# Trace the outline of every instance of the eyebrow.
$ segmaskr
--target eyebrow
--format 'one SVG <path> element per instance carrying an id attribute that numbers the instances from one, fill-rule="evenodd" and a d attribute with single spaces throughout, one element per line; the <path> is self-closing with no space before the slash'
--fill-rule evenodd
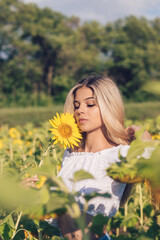
<path id="1" fill-rule="evenodd" d="M 89 97 L 83 100 L 96 99 L 94 97 Z M 76 100 L 74 100 L 74 102 L 79 102 Z"/>

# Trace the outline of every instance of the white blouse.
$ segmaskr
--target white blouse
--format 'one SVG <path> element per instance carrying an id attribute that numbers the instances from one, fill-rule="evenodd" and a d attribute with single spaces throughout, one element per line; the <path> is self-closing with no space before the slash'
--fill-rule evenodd
<path id="1" fill-rule="evenodd" d="M 83 211 L 84 201 L 85 201 L 83 197 L 86 193 L 86 195 L 96 192 L 103 194 L 108 193 L 112 196 L 110 198 L 98 196 L 88 201 L 88 208 L 87 213 L 94 216 L 99 213 L 104 215 L 110 217 L 114 216 L 117 211 L 119 207 L 121 198 L 123 194 L 126 184 L 118 182 L 107 176 L 106 169 L 113 163 L 120 161 L 119 157 L 119 150 L 123 157 L 126 157 L 128 150 L 130 146 L 128 145 L 120 145 L 115 147 L 109 148 L 95 153 L 89 152 L 71 152 L 71 153 L 67 150 L 65 151 L 62 163 L 62 167 L 58 175 L 60 177 L 61 177 L 69 190 L 70 191 L 78 191 L 81 195 L 76 197 L 76 200 L 79 205 L 81 210 Z M 82 169 L 86 171 L 93 175 L 94 179 L 89 179 L 81 180 L 75 183 L 71 180 L 75 172 Z"/>

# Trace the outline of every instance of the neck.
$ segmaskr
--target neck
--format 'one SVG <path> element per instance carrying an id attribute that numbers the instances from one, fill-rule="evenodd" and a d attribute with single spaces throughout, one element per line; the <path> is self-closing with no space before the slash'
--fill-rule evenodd
<path id="1" fill-rule="evenodd" d="M 105 137 L 103 129 L 98 129 L 91 132 L 87 132 L 86 134 L 84 150 L 86 152 L 97 152 L 114 146 L 116 145 L 112 143 Z"/>

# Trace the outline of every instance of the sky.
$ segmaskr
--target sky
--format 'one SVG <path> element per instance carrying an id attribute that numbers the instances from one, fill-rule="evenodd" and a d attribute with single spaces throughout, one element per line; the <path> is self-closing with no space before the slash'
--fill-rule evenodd
<path id="1" fill-rule="evenodd" d="M 83 21 L 81 22 L 95 20 L 105 25 L 108 22 L 112 22 L 120 18 L 123 18 L 130 15 L 133 15 L 138 17 L 143 16 L 149 19 L 153 19 L 160 16 L 160 0 L 23 0 L 24 3 L 36 3 L 40 7 L 45 8 L 43 7 L 48 7 L 55 11 L 60 12 L 69 17 L 74 15 L 79 17 Z"/>

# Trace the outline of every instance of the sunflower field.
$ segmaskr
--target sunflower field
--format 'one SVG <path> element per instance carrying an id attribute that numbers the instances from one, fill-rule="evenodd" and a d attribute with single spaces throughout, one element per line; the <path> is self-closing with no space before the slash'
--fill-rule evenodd
<path id="1" fill-rule="evenodd" d="M 63 147 L 55 143 L 53 138 L 50 122 L 44 122 L 37 128 L 31 123 L 21 126 L 10 127 L 7 125 L 0 125 L 0 191 L 1 195 L 0 200 L 0 240 L 6 240 L 13 239 L 17 240 L 24 239 L 36 240 L 53 239 L 60 239 L 60 233 L 55 221 L 58 215 L 67 211 L 75 220 L 83 230 L 83 219 L 74 197 L 75 193 L 70 193 L 63 182 L 57 175 L 61 167 L 61 163 L 64 151 Z M 125 182 L 134 186 L 129 198 L 123 207 L 121 207 L 115 216 L 109 220 L 101 216 L 96 216 L 92 227 L 98 236 L 102 223 L 107 222 L 108 231 L 113 239 L 160 240 L 160 155 L 160 116 L 155 119 L 149 119 L 142 122 L 134 122 L 130 120 L 126 120 L 126 127 L 134 124 L 144 126 L 136 135 L 136 139 L 131 143 L 131 147 L 126 158 L 122 158 L 120 163 L 112 165 L 107 171 L 110 176 L 118 181 Z M 23 185 L 24 180 L 37 175 L 39 180 L 36 184 L 36 188 L 28 187 Z M 85 178 L 93 178 L 90 174 L 84 171 L 79 171 L 75 173 L 73 181 L 79 181 Z M 149 131 L 152 137 L 152 141 L 144 142 L 141 139 L 142 132 L 146 129 Z M 150 153 L 148 158 L 144 158 L 142 153 L 148 148 Z M 86 195 L 86 208 L 88 198 Z M 52 128 L 54 123 L 52 120 Z"/>

